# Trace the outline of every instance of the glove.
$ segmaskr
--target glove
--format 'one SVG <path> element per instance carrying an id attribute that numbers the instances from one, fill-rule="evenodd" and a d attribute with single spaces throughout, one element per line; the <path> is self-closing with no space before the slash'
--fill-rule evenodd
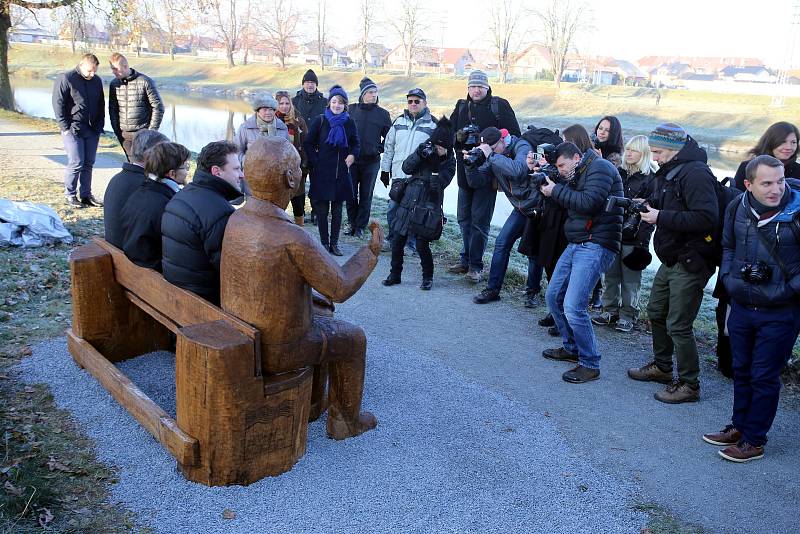
<path id="1" fill-rule="evenodd" d="M 390 172 L 388 171 L 382 171 L 380 175 L 380 180 L 384 185 L 384 186 L 388 188 L 390 183 Z"/>

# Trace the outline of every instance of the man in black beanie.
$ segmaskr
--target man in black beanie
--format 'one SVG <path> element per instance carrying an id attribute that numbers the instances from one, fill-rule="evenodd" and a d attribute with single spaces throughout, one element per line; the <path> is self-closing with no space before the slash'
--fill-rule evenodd
<path id="1" fill-rule="evenodd" d="M 297 114 L 303 117 L 307 125 L 310 125 L 313 119 L 324 113 L 328 103 L 328 99 L 324 97 L 322 93 L 317 90 L 318 80 L 317 76 L 312 69 L 308 69 L 302 79 L 302 88 L 296 92 L 296 96 L 292 98 L 292 102 Z M 303 181 L 309 184 L 308 175 L 308 171 L 303 170 Z M 315 214 L 312 206 L 310 217 L 310 222 L 315 222 Z"/>
<path id="2" fill-rule="evenodd" d="M 364 234 L 369 220 L 375 183 L 380 167 L 380 158 L 384 148 L 384 141 L 392 124 L 388 111 L 378 105 L 378 87 L 370 78 L 364 77 L 359 84 L 360 92 L 358 103 L 350 104 L 348 111 L 351 118 L 355 121 L 361 148 L 360 153 L 350 171 L 355 197 L 352 201 L 347 201 L 347 214 L 350 227 L 349 234 L 359 238 Z"/>

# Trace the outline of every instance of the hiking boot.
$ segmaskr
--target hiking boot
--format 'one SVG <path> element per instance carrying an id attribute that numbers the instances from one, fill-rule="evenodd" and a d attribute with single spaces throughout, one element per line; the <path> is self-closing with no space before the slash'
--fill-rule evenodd
<path id="1" fill-rule="evenodd" d="M 98 200 L 92 195 L 81 199 L 81 203 L 85 206 L 90 207 L 103 207 L 103 202 Z"/>
<path id="2" fill-rule="evenodd" d="M 364 230 L 360 228 L 358 228 L 353 231 L 353 237 L 357 239 L 363 239 L 364 234 Z"/>
<path id="3" fill-rule="evenodd" d="M 672 371 L 667 372 L 660 369 L 654 361 L 652 361 L 642 367 L 629 369 L 627 373 L 630 378 L 639 381 L 651 381 L 666 384 L 671 384 L 673 380 L 673 376 Z"/>
<path id="4" fill-rule="evenodd" d="M 699 401 L 700 397 L 700 390 L 699 386 L 694 388 L 680 381 L 675 381 L 669 385 L 663 390 L 655 393 L 654 398 L 659 401 L 669 404 L 676 404 Z"/>
<path id="5" fill-rule="evenodd" d="M 555 326 L 555 322 L 553 317 L 551 313 L 548 313 L 547 315 L 538 321 L 538 325 L 542 327 L 550 327 Z"/>
<path id="6" fill-rule="evenodd" d="M 339 248 L 337 244 L 331 244 L 329 248 L 330 253 L 335 256 L 343 256 L 342 252 Z"/>
<path id="7" fill-rule="evenodd" d="M 394 276 L 390 274 L 386 279 L 382 281 L 382 285 L 386 286 L 390 286 L 400 284 L 401 280 L 399 276 Z"/>
<path id="8" fill-rule="evenodd" d="M 551 336 L 556 337 L 560 336 L 560 331 L 559 331 L 557 326 L 552 326 L 548 328 L 548 334 Z"/>
<path id="9" fill-rule="evenodd" d="M 595 315 L 591 318 L 591 322 L 596 325 L 610 325 L 617 322 L 619 318 L 618 314 L 613 314 L 607 311 L 602 312 L 602 313 Z"/>
<path id="10" fill-rule="evenodd" d="M 79 201 L 76 195 L 70 195 L 72 196 L 67 196 L 65 199 L 65 203 L 73 207 L 81 209 L 86 207 L 85 203 L 84 205 L 80 200 Z"/>
<path id="11" fill-rule="evenodd" d="M 483 304 L 491 302 L 500 300 L 500 296 L 499 291 L 488 288 L 486 288 L 477 295 L 473 297 L 473 302 L 477 304 Z"/>
<path id="12" fill-rule="evenodd" d="M 432 286 L 432 279 L 430 278 L 424 278 L 421 283 L 420 288 L 422 290 L 431 290 Z"/>
<path id="13" fill-rule="evenodd" d="M 447 272 L 454 274 L 466 274 L 468 271 L 468 267 L 460 262 L 455 264 L 454 264 L 447 268 Z"/>
<path id="14" fill-rule="evenodd" d="M 599 379 L 600 375 L 600 371 L 597 369 L 591 369 L 578 364 L 577 366 L 570 370 L 563 373 L 562 378 L 565 382 L 576 384 L 583 383 Z"/>
<path id="15" fill-rule="evenodd" d="M 386 239 L 385 239 L 381 247 L 381 252 L 391 252 L 392 248 L 392 244 L 390 240 Z"/>
<path id="16" fill-rule="evenodd" d="M 632 331 L 634 327 L 634 322 L 624 319 L 619 319 L 616 324 L 615 329 L 617 331 L 627 333 Z"/>
<path id="17" fill-rule="evenodd" d="M 543 357 L 551 360 L 572 362 L 577 363 L 578 361 L 578 355 L 572 353 L 568 351 L 562 346 L 561 347 L 550 349 L 545 349 L 542 353 Z"/>
<path id="18" fill-rule="evenodd" d="M 470 269 L 465 276 L 466 280 L 474 284 L 479 283 L 482 279 L 483 270 Z"/>
<path id="19" fill-rule="evenodd" d="M 718 446 L 727 446 L 736 445 L 742 438 L 741 433 L 731 424 L 729 424 L 720 431 L 715 433 L 703 434 L 702 439 L 707 443 Z"/>
<path id="20" fill-rule="evenodd" d="M 525 295 L 524 306 L 527 308 L 535 308 L 539 306 L 542 302 L 541 296 L 539 292 L 530 292 L 526 291 Z"/>
<path id="21" fill-rule="evenodd" d="M 754 446 L 742 440 L 738 444 L 732 445 L 717 452 L 725 459 L 733 462 L 742 463 L 749 461 L 762 458 L 764 454 L 764 446 Z"/>

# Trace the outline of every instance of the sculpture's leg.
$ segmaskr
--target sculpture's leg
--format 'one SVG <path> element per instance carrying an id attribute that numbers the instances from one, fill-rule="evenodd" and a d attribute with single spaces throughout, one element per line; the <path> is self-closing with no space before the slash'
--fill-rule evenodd
<path id="1" fill-rule="evenodd" d="M 315 421 L 328 409 L 328 400 L 326 392 L 328 383 L 328 364 L 321 364 L 313 366 L 313 382 L 311 394 L 311 404 L 309 412 L 309 421 Z"/>

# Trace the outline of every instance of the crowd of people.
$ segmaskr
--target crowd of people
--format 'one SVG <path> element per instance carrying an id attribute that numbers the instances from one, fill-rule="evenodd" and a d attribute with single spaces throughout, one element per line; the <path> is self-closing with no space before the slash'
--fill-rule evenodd
<path id="1" fill-rule="evenodd" d="M 65 177 L 66 202 L 76 207 L 104 206 L 105 238 L 139 265 L 161 271 L 167 280 L 218 305 L 221 250 L 227 219 L 248 196 L 247 177 L 241 172 L 251 143 L 263 137 L 282 137 L 296 148 L 303 172 L 291 201 L 294 223 L 304 225 L 306 182 L 321 245 L 332 255 L 342 256 L 339 241 L 345 204 L 350 236 L 365 235 L 377 179 L 390 191 L 385 251 L 391 251 L 391 268 L 383 286 L 400 285 L 406 248 L 419 257 L 422 269 L 421 290 L 433 288 L 434 262 L 430 244 L 442 235 L 444 191 L 455 178 L 458 189 L 457 220 L 461 233 L 461 254 L 447 270 L 477 285 L 484 279 L 484 257 L 498 191 L 505 194 L 513 208 L 495 241 L 485 287 L 472 300 L 479 305 L 498 300 L 514 246 L 529 259 L 525 306 L 538 307 L 543 274 L 548 280 L 545 299 L 549 313 L 538 322 L 561 340 L 560 346 L 542 351 L 545 358 L 575 364 L 562 375 L 565 381 L 578 384 L 599 379 L 601 356 L 593 326 L 607 326 L 629 333 L 639 320 L 642 272 L 652 261 L 650 240 L 660 263 L 651 288 L 646 313 L 652 329 L 653 360 L 627 372 L 631 379 L 665 384 L 653 397 L 670 405 L 700 400 L 699 359 L 693 328 L 709 280 L 717 271 L 718 367 L 735 382 L 731 424 L 702 437 L 730 461 L 742 462 L 763 457 L 766 436 L 777 411 L 781 369 L 788 362 L 800 329 L 800 174 L 797 126 L 783 121 L 770 126 L 737 171 L 730 187 L 720 182 L 708 166 L 706 151 L 679 124 L 662 123 L 648 134 L 625 138 L 619 118 L 603 116 L 590 133 L 578 123 L 557 131 L 529 126 L 523 133 L 510 102 L 494 94 L 485 73 L 475 70 L 468 77 L 466 97 L 457 101 L 449 117 L 433 117 L 423 88 L 411 88 L 406 95 L 407 106 L 395 120 L 379 103 L 377 84 L 365 76 L 354 103 L 340 84 L 321 94 L 316 74 L 308 69 L 294 98 L 285 90 L 252 98 L 253 115 L 241 125 L 233 142 L 213 141 L 201 149 L 192 181 L 188 182 L 190 151 L 157 132 L 164 108 L 153 80 L 129 67 L 126 57 L 114 53 L 109 60 L 115 78 L 109 87 L 109 120 L 129 160 L 107 187 L 103 204 L 91 192 L 91 171 L 105 118 L 104 86 L 96 75 L 99 59 L 87 53 L 76 68 L 58 77 L 52 100 L 68 159 Z"/>

